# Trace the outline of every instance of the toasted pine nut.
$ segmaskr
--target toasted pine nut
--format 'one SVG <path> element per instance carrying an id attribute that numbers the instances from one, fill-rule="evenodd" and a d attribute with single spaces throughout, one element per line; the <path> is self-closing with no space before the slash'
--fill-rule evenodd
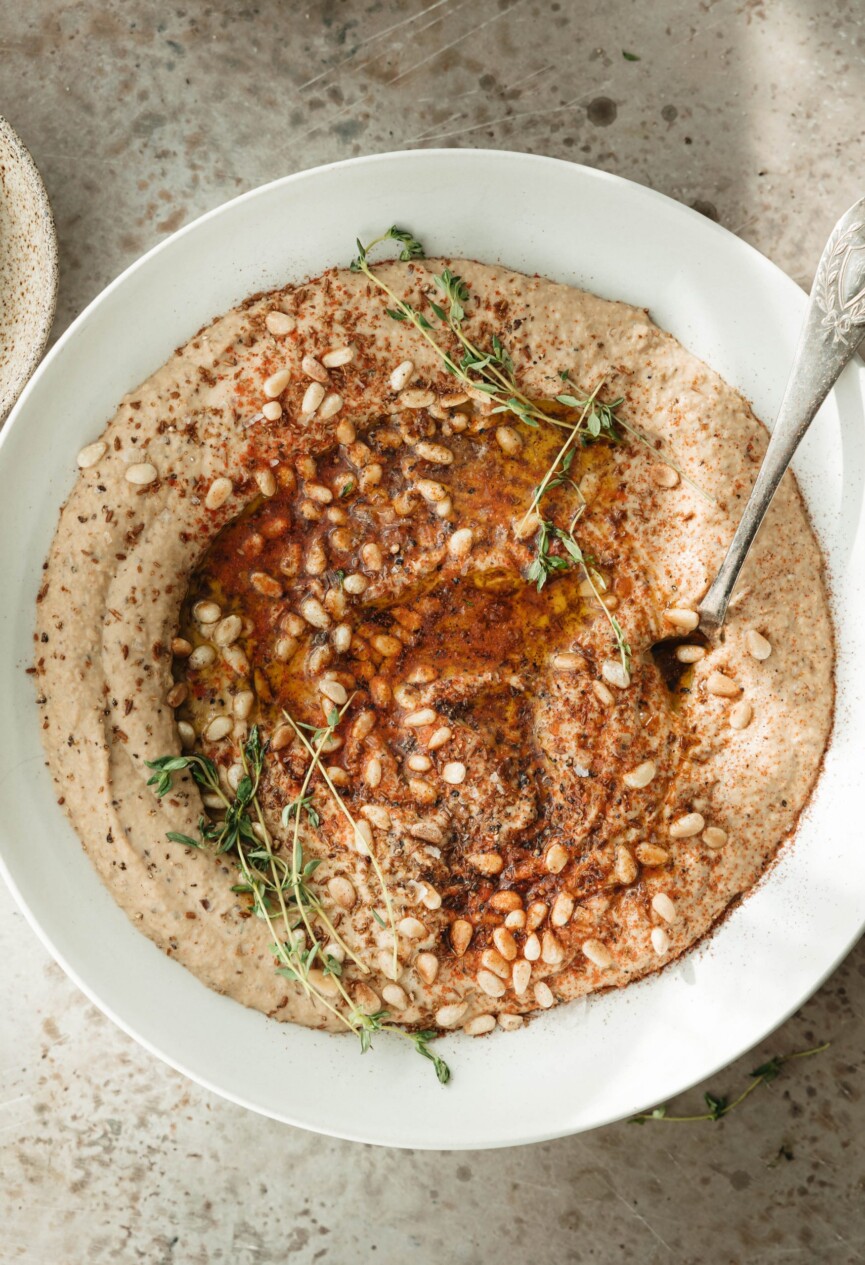
<path id="1" fill-rule="evenodd" d="M 261 411 L 266 420 L 273 422 L 279 420 L 283 412 L 282 406 L 278 400 L 268 400 L 262 407 Z"/>
<path id="2" fill-rule="evenodd" d="M 337 705 L 341 706 L 346 703 L 348 695 L 345 687 L 338 681 L 330 679 L 324 679 L 318 682 L 319 691 L 328 699 Z"/>
<path id="3" fill-rule="evenodd" d="M 505 917 L 504 924 L 506 928 L 511 929 L 521 930 L 525 928 L 526 920 L 526 913 L 521 909 L 516 909 L 509 912 Z"/>
<path id="4" fill-rule="evenodd" d="M 550 915 L 550 921 L 552 926 L 559 927 L 566 925 L 572 916 L 575 904 L 574 899 L 565 892 L 560 892 L 553 902 Z"/>
<path id="5" fill-rule="evenodd" d="M 282 588 L 278 581 L 264 572 L 255 571 L 250 573 L 250 583 L 255 590 L 265 596 L 276 598 L 282 596 Z"/>
<path id="6" fill-rule="evenodd" d="M 397 925 L 397 929 L 400 934 L 410 939 L 422 939 L 426 937 L 427 933 L 427 928 L 421 921 L 416 918 L 409 916 L 401 919 Z"/>
<path id="7" fill-rule="evenodd" d="M 702 838 L 706 845 L 714 849 L 718 849 L 724 846 L 727 841 L 727 832 L 720 828 L 713 826 L 709 826 L 703 831 Z"/>
<path id="8" fill-rule="evenodd" d="M 619 660 L 605 660 L 601 666 L 601 672 L 606 681 L 620 689 L 627 689 L 631 681 L 630 675 Z"/>
<path id="9" fill-rule="evenodd" d="M 446 488 L 440 483 L 434 480 L 424 479 L 419 479 L 416 484 L 417 490 L 425 500 L 432 504 L 440 503 L 448 499 L 448 493 Z"/>
<path id="10" fill-rule="evenodd" d="M 601 680 L 594 680 L 592 683 L 592 690 L 599 702 L 606 706 L 612 705 L 615 701 L 614 696 L 607 686 Z"/>
<path id="11" fill-rule="evenodd" d="M 307 377 L 311 378 L 317 382 L 325 384 L 329 381 L 329 375 L 320 361 L 315 357 L 310 354 L 305 354 L 301 361 L 301 370 Z"/>
<path id="12" fill-rule="evenodd" d="M 196 671 L 201 670 L 211 665 L 216 660 L 216 653 L 212 646 L 208 645 L 202 645 L 195 648 L 189 657 L 189 666 Z"/>
<path id="13" fill-rule="evenodd" d="M 522 448 L 522 440 L 518 432 L 510 426 L 502 425 L 497 428 L 495 435 L 497 443 L 504 453 L 510 456 L 515 456 L 519 454 Z"/>
<path id="14" fill-rule="evenodd" d="M 746 633 L 745 638 L 748 651 L 751 656 L 756 659 L 762 661 L 768 659 L 772 652 L 772 647 L 770 642 L 761 634 L 757 630 L 749 629 Z"/>
<path id="15" fill-rule="evenodd" d="M 462 762 L 454 761 L 445 764 L 442 770 L 442 777 L 444 781 L 451 785 L 459 785 L 465 780 L 466 772 L 466 767 Z"/>
<path id="16" fill-rule="evenodd" d="M 470 853 L 466 859 L 470 865 L 481 873 L 491 876 L 499 874 L 504 867 L 503 858 L 496 852 Z"/>
<path id="17" fill-rule="evenodd" d="M 471 529 L 467 528 L 460 528 L 453 532 L 448 541 L 448 550 L 451 555 L 459 560 L 467 557 L 472 547 L 473 541 L 473 533 Z"/>
<path id="18" fill-rule="evenodd" d="M 318 417 L 322 420 L 326 420 L 336 415 L 341 409 L 343 405 L 343 399 L 342 395 L 336 392 L 331 392 L 325 396 L 318 410 Z"/>
<path id="19" fill-rule="evenodd" d="M 385 657 L 396 657 L 403 651 L 403 644 L 398 638 L 385 634 L 377 634 L 371 638 L 370 643 L 379 654 Z"/>
<path id="20" fill-rule="evenodd" d="M 420 899 L 422 904 L 427 908 L 431 910 L 435 910 L 441 908 L 442 902 L 442 898 L 439 892 L 429 884 L 425 883 L 420 885 L 421 889 Z"/>
<path id="21" fill-rule="evenodd" d="M 269 332 L 275 336 L 283 336 L 293 331 L 296 327 L 296 322 L 295 318 L 279 310 L 271 310 L 265 318 L 265 325 Z"/>
<path id="22" fill-rule="evenodd" d="M 557 671 L 578 671 L 583 670 L 587 667 L 585 658 L 581 654 L 570 652 L 558 652 L 552 656 L 552 666 Z"/>
<path id="23" fill-rule="evenodd" d="M 699 614 L 695 611 L 684 608 L 671 608 L 663 612 L 663 617 L 666 621 L 674 626 L 688 632 L 695 630 L 699 624 Z"/>
<path id="24" fill-rule="evenodd" d="M 433 464 L 448 465 L 454 461 L 454 453 L 446 446 L 425 441 L 420 441 L 414 444 L 414 451 L 423 459 Z"/>
<path id="25" fill-rule="evenodd" d="M 146 486 L 158 479 L 158 472 L 155 466 L 147 462 L 128 464 L 124 473 L 125 480 L 134 486 Z"/>
<path id="26" fill-rule="evenodd" d="M 483 967 L 502 979 L 506 980 L 510 978 L 511 969 L 508 961 L 494 948 L 486 948 L 481 955 L 481 963 Z"/>
<path id="27" fill-rule="evenodd" d="M 731 708 L 729 716 L 729 722 L 731 727 L 737 730 L 743 730 L 749 725 L 753 717 L 753 708 L 751 703 L 747 700 L 741 700 Z"/>
<path id="28" fill-rule="evenodd" d="M 376 714 L 371 710 L 367 709 L 359 713 L 356 717 L 353 723 L 351 732 L 353 742 L 359 743 L 363 741 L 372 731 L 376 723 Z"/>
<path id="29" fill-rule="evenodd" d="M 446 1028 L 452 1027 L 456 1025 L 465 1013 L 468 1003 L 466 1002 L 460 1002 L 443 1006 L 436 1011 L 435 1017 L 436 1023 L 439 1027 Z"/>
<path id="30" fill-rule="evenodd" d="M 428 952 L 423 952 L 418 954 L 415 964 L 415 968 L 422 981 L 428 985 L 432 984 L 435 980 L 439 969 L 439 961 L 435 954 Z"/>
<path id="31" fill-rule="evenodd" d="M 678 662 L 689 664 L 697 662 L 705 656 L 705 650 L 702 646 L 685 644 L 676 647 L 675 656 Z"/>
<path id="32" fill-rule="evenodd" d="M 326 369 L 341 367 L 352 362 L 355 356 L 355 348 L 349 344 L 344 346 L 330 350 L 321 357 L 321 363 Z"/>
<path id="33" fill-rule="evenodd" d="M 332 643 L 337 653 L 342 654 L 348 651 L 351 645 L 352 638 L 351 625 L 344 623 L 338 625 L 333 629 L 332 636 Z"/>
<path id="34" fill-rule="evenodd" d="M 518 892 L 508 889 L 504 889 L 493 894 L 489 902 L 492 907 L 502 912 L 508 913 L 509 912 L 522 909 L 523 902 L 521 897 Z"/>
<path id="35" fill-rule="evenodd" d="M 359 854 L 366 856 L 371 855 L 371 851 L 373 840 L 373 832 L 370 823 L 365 820 L 355 822 L 354 829 L 354 845 Z"/>
<path id="36" fill-rule="evenodd" d="M 421 388 L 411 388 L 400 391 L 399 402 L 402 407 L 413 410 L 427 408 L 436 401 L 436 396 L 433 391 Z"/>
<path id="37" fill-rule="evenodd" d="M 77 464 L 80 469 L 88 469 L 98 464 L 107 451 L 108 445 L 102 441 L 97 441 L 83 447 L 79 452 L 77 458 Z"/>
<path id="38" fill-rule="evenodd" d="M 437 822 L 428 819 L 415 822 L 408 826 L 408 835 L 439 846 L 444 842 L 444 832 Z"/>
<path id="39" fill-rule="evenodd" d="M 412 712 L 403 719 L 403 724 L 408 727 L 412 728 L 416 728 L 428 725 L 434 723 L 436 719 L 436 714 L 434 710 L 430 708 L 424 708 L 419 710 Z"/>
<path id="40" fill-rule="evenodd" d="M 241 690 L 234 696 L 232 705 L 234 714 L 237 719 L 245 720 L 251 715 L 255 700 L 255 696 L 251 690 Z"/>
<path id="41" fill-rule="evenodd" d="M 651 867 L 665 865 L 669 860 L 669 852 L 663 848 L 651 843 L 640 843 L 635 849 L 638 860 L 643 864 Z"/>
<path id="42" fill-rule="evenodd" d="M 277 371 L 268 377 L 263 384 L 263 393 L 267 399 L 274 399 L 281 395 L 285 390 L 291 378 L 290 369 L 284 368 Z"/>
<path id="43" fill-rule="evenodd" d="M 166 702 L 169 707 L 174 708 L 178 707 L 185 701 L 188 696 L 189 691 L 188 686 L 185 682 L 177 682 L 168 692 L 166 696 Z"/>
<path id="44" fill-rule="evenodd" d="M 706 689 L 708 693 L 718 696 L 729 698 L 736 697 L 741 691 L 739 684 L 719 671 L 712 671 L 706 681 Z"/>
<path id="45" fill-rule="evenodd" d="M 548 872 L 555 874 L 560 873 L 564 869 L 568 862 L 569 856 L 567 851 L 563 845 L 557 843 L 552 845 L 547 851 L 544 860 L 545 867 Z"/>
<path id="46" fill-rule="evenodd" d="M 473 925 L 466 920 L 458 919 L 452 923 L 450 930 L 450 937 L 452 946 L 457 956 L 463 956 L 470 944 L 473 933 Z"/>
<path id="47" fill-rule="evenodd" d="M 705 826 L 705 820 L 699 812 L 691 812 L 679 818 L 670 824 L 669 831 L 670 837 L 676 839 L 689 838 L 701 833 Z"/>
<path id="48" fill-rule="evenodd" d="M 452 732 L 447 726 L 441 726 L 435 730 L 428 740 L 426 745 L 428 750 L 437 750 L 451 740 L 452 736 Z M 432 722 L 423 722 L 427 724 Z"/>
<path id="49" fill-rule="evenodd" d="M 531 962 L 537 961 L 541 955 L 541 943 L 537 934 L 533 933 L 527 937 L 523 950 L 524 957 Z"/>
<path id="50" fill-rule="evenodd" d="M 513 962 L 517 956 L 517 944 L 511 932 L 505 927 L 496 927 L 492 934 L 492 939 L 495 946 L 502 958 L 507 962 Z"/>
<path id="51" fill-rule="evenodd" d="M 192 748 L 196 740 L 196 734 L 192 725 L 184 721 L 179 721 L 177 725 L 179 735 L 182 745 L 186 749 Z"/>
<path id="52" fill-rule="evenodd" d="M 665 929 L 661 927 L 653 927 L 650 936 L 653 949 L 657 955 L 662 955 L 667 952 L 670 946 L 670 939 L 669 935 Z"/>
<path id="53" fill-rule="evenodd" d="M 654 761 L 646 760 L 624 775 L 622 780 L 629 789 L 643 789 L 654 779 L 657 770 Z"/>
<path id="54" fill-rule="evenodd" d="M 313 381 L 307 387 L 302 400 L 301 408 L 303 414 L 309 417 L 315 414 L 325 397 L 325 389 L 319 382 Z"/>
<path id="55" fill-rule="evenodd" d="M 401 391 L 406 387 L 414 372 L 415 366 L 411 360 L 407 360 L 400 363 L 391 373 L 389 383 L 392 391 L 397 392 Z"/>
<path id="56" fill-rule="evenodd" d="M 544 931 L 542 939 L 542 960 L 549 965 L 557 965 L 563 961 L 564 957 L 564 950 L 561 943 L 552 931 Z"/>
<path id="57" fill-rule="evenodd" d="M 462 1032 L 471 1037 L 475 1037 L 485 1035 L 494 1030 L 496 1023 L 496 1017 L 488 1013 L 484 1013 L 476 1016 L 469 1020 L 463 1027 Z"/>
<path id="58" fill-rule="evenodd" d="M 583 953 L 589 961 L 601 969 L 607 969 L 612 965 L 613 959 L 612 955 L 606 946 L 598 939 L 592 938 L 585 941 L 582 946 Z"/>
<path id="59" fill-rule="evenodd" d="M 313 597 L 308 597 L 301 602 L 300 613 L 309 625 L 318 629 L 328 629 L 331 624 L 331 618 L 319 600 Z"/>
<path id="60" fill-rule="evenodd" d="M 432 768 L 432 761 L 425 755 L 419 753 L 415 753 L 409 756 L 406 763 L 411 770 L 418 772 L 425 772 Z"/>
<path id="61" fill-rule="evenodd" d="M 275 494 L 277 485 L 275 477 L 272 471 L 268 469 L 262 469 L 255 472 L 255 479 L 261 493 L 266 497 L 271 497 Z"/>
<path id="62" fill-rule="evenodd" d="M 656 893 L 651 902 L 653 910 L 668 923 L 672 923 L 676 917 L 676 906 L 669 896 L 664 893 Z"/>
<path id="63" fill-rule="evenodd" d="M 512 986 L 515 994 L 522 995 L 526 990 L 530 981 L 532 970 L 532 965 L 530 961 L 523 959 L 514 963 L 512 974 Z"/>
<path id="64" fill-rule="evenodd" d="M 548 908 L 545 902 L 540 899 L 531 903 L 527 911 L 526 924 L 526 930 L 530 933 L 540 926 L 544 921 L 548 912 Z"/>
<path id="65" fill-rule="evenodd" d="M 204 736 L 209 741 L 216 742 L 228 736 L 233 727 L 233 720 L 227 716 L 218 716 L 211 721 L 207 727 Z"/>
<path id="66" fill-rule="evenodd" d="M 543 1009 L 551 1009 L 555 1003 L 555 998 L 549 986 L 543 981 L 538 981 L 534 987 L 534 994 L 535 1000 L 538 1006 Z"/>
<path id="67" fill-rule="evenodd" d="M 193 648 L 192 644 L 184 638 L 176 637 L 172 639 L 171 646 L 172 653 L 174 657 L 183 659 L 187 658 L 191 655 Z"/>
<path id="68" fill-rule="evenodd" d="M 300 643 L 296 637 L 290 636 L 279 637 L 274 646 L 274 655 L 278 662 L 289 663 L 296 653 Z"/>
<path id="69" fill-rule="evenodd" d="M 368 586 L 369 582 L 366 576 L 359 573 L 352 573 L 345 577 L 343 584 L 345 591 L 354 596 L 362 594 Z"/>
<path id="70" fill-rule="evenodd" d="M 638 867 L 634 857 L 626 846 L 622 845 L 616 849 L 614 868 L 615 877 L 618 882 L 627 885 L 634 882 L 638 874 Z"/>
<path id="71" fill-rule="evenodd" d="M 383 558 L 380 546 L 374 542 L 368 542 L 362 546 L 360 553 L 363 563 L 369 570 L 376 571 L 381 571 L 383 564 Z"/>
<path id="72" fill-rule="evenodd" d="M 361 812 L 371 823 L 377 829 L 386 830 L 390 827 L 391 820 L 389 810 L 382 805 L 366 804 L 361 807 Z"/>
<path id="73" fill-rule="evenodd" d="M 216 602 L 200 601 L 193 606 L 193 617 L 201 624 L 209 624 L 214 623 L 220 619 L 222 613 L 221 608 Z"/>
<path id="74" fill-rule="evenodd" d="M 212 633 L 212 637 L 215 644 L 222 647 L 229 646 L 238 639 L 242 632 L 243 622 L 238 615 L 229 615 L 218 622 Z"/>
<path id="75" fill-rule="evenodd" d="M 506 986 L 504 982 L 491 972 L 484 969 L 478 971 L 476 978 L 477 983 L 481 990 L 489 996 L 496 998 L 501 997 L 506 990 Z"/>

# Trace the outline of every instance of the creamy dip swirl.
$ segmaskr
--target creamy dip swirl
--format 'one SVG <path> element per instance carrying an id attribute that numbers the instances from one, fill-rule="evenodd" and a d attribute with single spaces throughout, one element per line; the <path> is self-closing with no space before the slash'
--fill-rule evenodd
<path id="1" fill-rule="evenodd" d="M 281 810 L 297 796 L 308 760 L 285 716 L 318 727 L 332 705 L 351 699 L 323 760 L 351 815 L 364 822 L 394 906 L 398 963 L 371 864 L 319 777 L 301 831 L 305 854 L 321 861 L 312 881 L 330 920 L 368 970 L 343 963 L 343 983 L 359 1007 L 412 1027 L 516 1027 L 524 1014 L 654 972 L 695 944 L 757 879 L 794 828 L 816 780 L 832 724 L 834 647 L 820 553 L 792 475 L 786 478 L 750 557 L 724 630 L 707 641 L 693 612 L 721 560 L 765 448 L 766 435 L 744 399 L 638 309 L 473 261 L 455 263 L 471 290 L 466 321 L 476 344 L 502 337 L 524 393 L 543 401 L 561 393 L 563 372 L 584 392 L 598 388 L 649 441 L 587 446 L 543 509 L 559 518 L 584 499 L 578 538 L 633 652 L 625 674 L 608 619 L 578 566 L 554 575 L 540 592 L 525 579 L 536 549 L 535 524 L 521 521 L 563 438 L 553 427 L 533 431 L 464 393 L 415 331 L 392 320 L 366 278 L 343 271 L 252 299 L 201 331 L 122 404 L 107 430 L 79 455 L 80 475 L 61 516 L 39 599 L 35 653 L 46 751 L 59 796 L 105 883 L 141 930 L 210 986 L 275 1017 L 326 1028 L 335 1020 L 274 968 L 269 929 L 252 916 L 231 859 L 166 841 L 168 830 L 196 836 L 200 817 L 214 812 L 185 773 L 161 801 L 149 786 L 147 761 L 186 749 L 212 757 L 228 790 L 238 782 L 241 746 L 255 723 L 269 742 L 261 800 L 272 837 L 287 846 Z M 383 267 L 391 288 L 422 307 L 440 261 Z M 680 640 L 658 656 L 649 647 L 674 635 Z"/>

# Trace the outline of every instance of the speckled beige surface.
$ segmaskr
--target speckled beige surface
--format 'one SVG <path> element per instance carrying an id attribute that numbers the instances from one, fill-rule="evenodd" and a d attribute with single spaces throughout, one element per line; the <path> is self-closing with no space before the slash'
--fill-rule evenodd
<path id="1" fill-rule="evenodd" d="M 6 416 L 38 363 L 49 336 L 55 308 L 58 279 L 56 238 L 52 216 L 43 184 L 29 152 L 6 120 L 0 116 L 0 424 Z"/>
<path id="2" fill-rule="evenodd" d="M 0 25 L 0 109 L 26 139 L 45 178 L 58 221 L 63 276 L 56 332 L 138 253 L 208 207 L 276 175 L 356 153 L 427 144 L 489 145 L 545 152 L 613 170 L 694 204 L 752 242 L 805 284 L 836 215 L 864 191 L 865 10 L 857 0 L 660 0 L 656 4 L 469 0 L 182 5 L 36 1 L 6 12 Z M 762 1057 L 830 1038 L 832 1050 L 791 1070 L 720 1125 L 618 1125 L 590 1135 L 521 1150 L 453 1155 L 388 1152 L 310 1137 L 227 1105 L 164 1068 L 101 1017 L 53 965 L 4 892 L 0 897 L 0 1173 L 0 1261 L 19 1262 L 273 1265 L 287 1261 L 520 1262 L 530 1259 L 677 1265 L 844 1265 L 865 1260 L 864 951 L 861 945 L 818 994 L 765 1045 L 703 1088 L 735 1091 Z M 697 1089 L 675 1107 L 699 1105 Z"/>

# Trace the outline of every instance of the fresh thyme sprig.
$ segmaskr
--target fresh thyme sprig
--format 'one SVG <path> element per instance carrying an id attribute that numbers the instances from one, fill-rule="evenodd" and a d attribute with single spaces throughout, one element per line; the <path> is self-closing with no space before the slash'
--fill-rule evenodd
<path id="1" fill-rule="evenodd" d="M 351 827 L 353 841 L 360 841 L 365 845 L 365 841 L 358 828 L 358 824 L 350 812 L 327 771 L 320 761 L 321 743 L 315 751 L 303 732 L 304 726 L 297 722 L 288 712 L 284 710 L 283 715 L 292 727 L 312 758 L 307 775 L 308 779 L 318 769 L 338 808 Z M 392 937 L 392 959 L 394 976 L 398 971 L 398 942 L 395 917 L 392 901 L 385 877 L 378 860 L 371 848 L 368 848 L 371 864 L 381 889 Z M 374 917 L 377 911 L 373 910 Z"/>
<path id="2" fill-rule="evenodd" d="M 242 879 L 231 890 L 251 897 L 254 915 L 265 921 L 272 936 L 271 951 L 277 962 L 276 973 L 300 985 L 304 992 L 360 1038 L 362 1051 L 370 1047 L 371 1031 L 392 1033 L 410 1041 L 417 1052 L 433 1062 L 439 1082 L 446 1084 L 451 1077 L 448 1067 L 426 1044 L 437 1035 L 431 1032 L 413 1033 L 383 1021 L 388 1012 L 379 1012 L 374 1028 L 370 1028 L 370 1017 L 361 1013 L 342 982 L 343 964 L 323 946 L 315 927 L 316 922 L 364 974 L 369 970 L 335 928 L 310 882 L 321 860 L 305 858 L 299 831 L 303 812 L 313 828 L 321 824 L 308 787 L 317 766 L 333 791 L 332 781 L 320 764 L 320 755 L 352 701 L 350 697 L 340 711 L 332 707 L 324 727 L 305 726 L 312 732 L 312 742 L 291 722 L 312 757 L 297 797 L 282 810 L 282 825 L 294 824 L 289 861 L 279 854 L 265 820 L 258 794 L 268 745 L 262 744 L 258 726 L 254 726 L 240 753 L 243 771 L 233 798 L 224 792 L 216 764 L 208 757 L 197 753 L 162 757 L 145 763 L 155 772 L 148 781 L 160 799 L 171 792 L 174 772 L 188 770 L 201 788 L 221 801 L 225 816 L 221 823 L 199 818 L 199 841 L 181 832 L 166 832 L 170 841 L 220 854 L 233 853 Z M 313 968 L 332 980 L 349 1013 L 333 1004 L 312 977 Z M 395 958 L 397 941 L 389 894 L 384 892 L 391 919 Z"/>
<path id="3" fill-rule="evenodd" d="M 693 1123 L 720 1120 L 741 1105 L 757 1087 L 775 1080 L 780 1074 L 785 1064 L 794 1060 L 812 1057 L 827 1050 L 831 1043 L 826 1042 L 821 1045 L 783 1055 L 776 1055 L 750 1073 L 750 1084 L 733 1100 L 707 1092 L 703 1095 L 707 1110 L 699 1114 L 676 1116 L 667 1115 L 666 1106 L 659 1106 L 648 1112 L 641 1113 L 631 1118 L 630 1123 L 644 1124 L 648 1121 L 662 1121 L 666 1123 Z"/>

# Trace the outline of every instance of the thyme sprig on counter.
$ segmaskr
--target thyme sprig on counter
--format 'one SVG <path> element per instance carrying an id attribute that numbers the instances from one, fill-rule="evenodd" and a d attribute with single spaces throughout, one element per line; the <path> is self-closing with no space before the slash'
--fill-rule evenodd
<path id="1" fill-rule="evenodd" d="M 266 823 L 259 794 L 267 747 L 255 725 L 241 750 L 242 775 L 233 796 L 224 791 L 216 764 L 203 754 L 172 755 L 145 762 L 154 772 L 148 783 L 162 799 L 172 790 L 174 773 L 187 770 L 205 793 L 219 799 L 225 816 L 221 822 L 199 817 L 199 840 L 174 830 L 166 833 L 171 841 L 219 855 L 232 853 L 242 878 L 231 890 L 251 898 L 252 912 L 266 923 L 272 936 L 271 951 L 276 961 L 276 973 L 300 985 L 305 993 L 360 1039 L 362 1053 L 370 1049 L 373 1032 L 390 1033 L 409 1041 L 417 1053 L 433 1062 L 438 1080 L 445 1085 L 451 1077 L 447 1064 L 430 1050 L 428 1044 L 437 1034 L 426 1031 L 415 1033 L 385 1021 L 390 1013 L 383 1010 L 370 1017 L 361 1011 L 343 984 L 343 963 L 323 945 L 319 926 L 364 975 L 370 970 L 336 930 L 311 882 L 321 859 L 305 857 L 300 835 L 302 815 L 314 829 L 321 823 L 309 789 L 316 767 L 334 790 L 326 770 L 320 765 L 320 755 L 352 701 L 350 697 L 341 710 L 331 708 L 325 727 L 311 728 L 312 742 L 291 722 L 311 756 L 298 796 L 284 808 L 281 817 L 284 828 L 294 823 L 288 859 L 281 853 Z M 347 1010 L 340 1009 L 324 992 L 318 979 L 329 978 Z M 390 897 L 385 888 L 385 900 L 391 920 L 395 961 L 397 941 Z"/>
<path id="2" fill-rule="evenodd" d="M 817 1046 L 783 1055 L 776 1055 L 750 1073 L 750 1084 L 732 1101 L 725 1096 L 718 1096 L 706 1091 L 704 1098 L 707 1110 L 697 1114 L 676 1116 L 668 1114 L 666 1106 L 659 1106 L 648 1112 L 641 1113 L 631 1118 L 630 1123 L 644 1124 L 649 1121 L 661 1121 L 665 1123 L 694 1123 L 720 1120 L 741 1105 L 758 1086 L 769 1083 L 777 1078 L 786 1064 L 792 1061 L 811 1057 L 822 1053 L 830 1047 L 830 1041 Z"/>

